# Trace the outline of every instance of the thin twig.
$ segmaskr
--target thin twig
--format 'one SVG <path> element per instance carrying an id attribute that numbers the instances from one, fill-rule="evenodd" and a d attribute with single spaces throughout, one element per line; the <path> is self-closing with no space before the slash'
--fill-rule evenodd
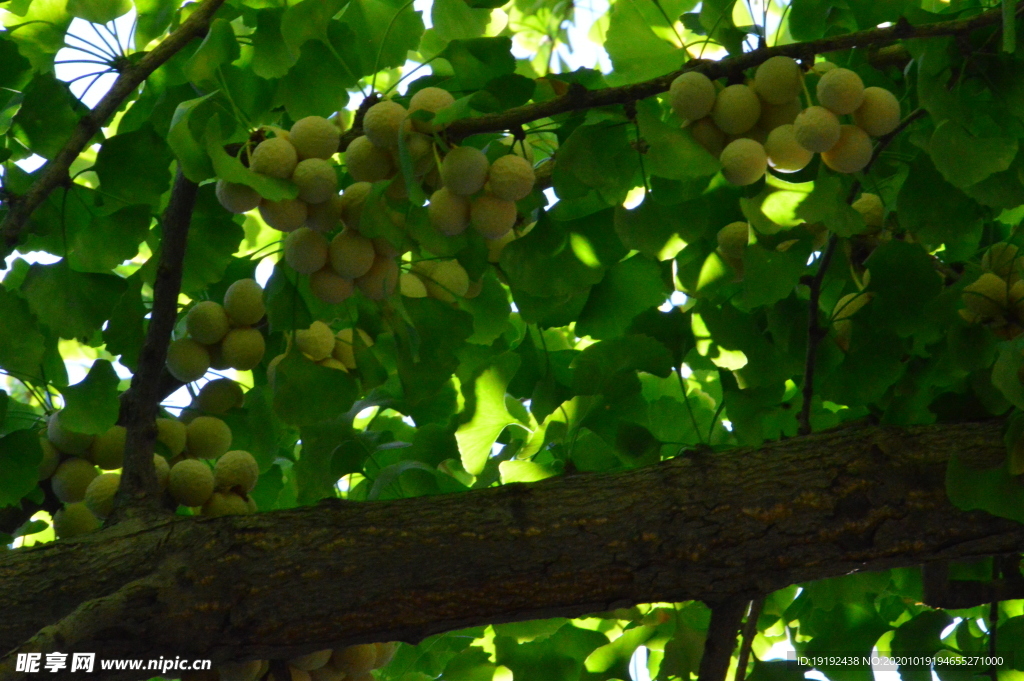
<path id="1" fill-rule="evenodd" d="M 758 620 L 764 605 L 764 598 L 762 597 L 750 602 L 750 607 L 742 631 L 742 640 L 738 660 L 738 665 L 734 676 L 735 681 L 745 681 L 746 675 L 746 671 L 754 639 L 758 631 L 757 626 Z"/>

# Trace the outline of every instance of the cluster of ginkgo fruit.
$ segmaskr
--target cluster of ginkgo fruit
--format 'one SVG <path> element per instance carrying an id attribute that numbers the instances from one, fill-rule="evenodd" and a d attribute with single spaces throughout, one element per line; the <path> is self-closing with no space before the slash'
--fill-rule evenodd
<path id="1" fill-rule="evenodd" d="M 185 318 L 186 335 L 171 342 L 168 347 L 166 363 L 169 373 L 180 381 L 188 383 L 199 379 L 211 369 L 233 369 L 247 371 L 254 368 L 262 361 L 265 351 L 265 340 L 260 330 L 254 327 L 264 316 L 263 288 L 253 279 L 241 279 L 232 283 L 225 292 L 223 305 L 213 301 L 200 301 L 190 309 Z"/>
<path id="2" fill-rule="evenodd" d="M 1020 254 L 1017 246 L 1006 242 L 998 242 L 989 247 L 981 261 L 983 272 L 974 282 L 963 288 L 962 297 L 965 307 L 958 312 L 967 322 L 984 324 L 1001 336 L 1008 339 L 1018 336 L 1024 329 L 1024 281 L 1021 276 L 1024 269 L 1024 258 Z"/>
<path id="3" fill-rule="evenodd" d="M 359 343 L 366 348 L 374 345 L 373 338 L 362 329 L 345 328 L 335 333 L 324 321 L 315 321 L 306 329 L 298 329 L 289 338 L 285 352 L 271 359 L 267 369 L 268 382 L 273 389 L 275 382 L 275 371 L 278 364 L 285 358 L 293 343 L 298 351 L 312 361 L 322 366 L 347 372 L 356 369 L 356 344 L 355 335 L 358 331 Z"/>
<path id="4" fill-rule="evenodd" d="M 900 104 L 892 93 L 881 87 L 865 87 L 857 72 L 826 62 L 815 64 L 813 70 L 820 75 L 816 87 L 817 104 L 802 106 L 799 95 L 804 91 L 804 72 L 798 63 L 789 57 L 775 55 L 758 66 L 749 84 L 734 84 L 721 87 L 697 70 L 687 71 L 673 80 L 669 93 L 669 101 L 676 115 L 682 118 L 696 141 L 719 159 L 724 177 L 732 184 L 742 186 L 752 184 L 764 176 L 769 166 L 781 173 L 796 172 L 806 167 L 817 152 L 829 168 L 839 173 L 855 173 L 866 167 L 872 156 L 872 137 L 879 137 L 894 131 L 900 123 Z M 844 123 L 841 117 L 852 117 L 852 122 Z"/>
<path id="5" fill-rule="evenodd" d="M 441 234 L 454 237 L 471 226 L 488 240 L 506 244 L 518 217 L 516 203 L 532 191 L 536 178 L 531 162 L 511 152 L 491 162 L 482 150 L 469 146 L 452 147 L 438 164 L 440 152 L 431 135 L 439 129 L 429 118 L 456 101 L 447 90 L 428 86 L 412 95 L 408 109 L 393 100 L 380 101 L 367 109 L 362 122 L 363 135 L 356 137 L 343 152 L 344 166 L 355 182 L 338 194 L 336 169 L 331 160 L 338 150 L 341 132 L 334 122 L 316 115 L 301 119 L 288 131 L 271 128 L 275 135 L 260 142 L 247 157 L 252 171 L 271 177 L 291 180 L 298 189 L 297 198 L 274 201 L 264 199 L 251 187 L 218 180 L 217 195 L 224 208 L 237 214 L 257 208 L 267 225 L 284 232 L 284 261 L 297 272 L 309 275 L 311 292 L 331 305 L 345 301 L 357 287 L 368 297 L 378 301 L 392 294 L 400 282 L 399 249 L 385 238 L 368 238 L 359 231 L 365 202 L 375 183 L 396 178 L 402 166 L 402 146 L 411 163 L 412 181 L 432 192 L 427 209 L 430 224 Z M 405 296 L 431 296 L 431 266 L 423 266 L 400 289 Z M 407 198 L 406 182 L 392 182 L 385 191 L 390 199 Z M 406 215 L 388 208 L 387 215 L 399 229 L 404 229 Z M 461 292 L 458 285 L 440 296 L 472 294 L 472 286 Z M 452 260 L 445 268 L 453 270 L 459 265 Z"/>
<path id="6" fill-rule="evenodd" d="M 290 659 L 286 662 L 289 678 L 281 681 L 374 681 L 372 670 L 379 669 L 390 663 L 398 649 L 398 642 L 358 644 L 332 650 L 327 649 Z M 182 674 L 181 681 L 257 681 L 261 679 L 277 681 L 269 660 L 254 660 L 247 662 L 226 664 L 211 670 L 188 672 Z"/>

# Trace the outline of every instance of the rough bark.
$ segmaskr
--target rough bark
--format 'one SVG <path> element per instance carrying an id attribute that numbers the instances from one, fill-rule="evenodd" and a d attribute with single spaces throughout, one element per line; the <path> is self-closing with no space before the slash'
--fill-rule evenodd
<path id="1" fill-rule="evenodd" d="M 332 501 L 308 508 L 215 519 L 169 517 L 147 523 L 130 519 L 94 535 L 5 554 L 0 561 L 0 650 L 12 650 L 76 611 L 80 604 L 114 595 L 121 607 L 100 607 L 80 648 L 107 657 L 191 656 L 215 660 L 279 659 L 334 645 L 389 639 L 416 641 L 432 633 L 478 624 L 601 611 L 642 602 L 698 599 L 712 603 L 754 598 L 789 584 L 869 570 L 1019 551 L 1024 544 L 1024 525 L 978 512 L 960 512 L 945 498 L 944 477 L 949 456 L 988 466 L 1003 459 L 1002 421 L 904 428 L 853 426 L 749 449 L 677 459 L 656 466 L 613 474 L 588 474 L 451 495 L 368 503 Z M 145 584 L 143 597 L 120 597 L 116 593 L 131 584 Z M 0 679 L 19 678 L 4 668 L 12 658 L 0 659 Z M 171 575 L 156 581 L 146 579 L 159 571 Z"/>

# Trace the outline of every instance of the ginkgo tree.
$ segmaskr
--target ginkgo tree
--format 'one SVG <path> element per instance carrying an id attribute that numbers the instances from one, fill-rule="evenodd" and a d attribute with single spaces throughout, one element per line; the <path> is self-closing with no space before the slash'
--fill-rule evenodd
<path id="1" fill-rule="evenodd" d="M 228 681 L 688 679 L 778 681 L 803 678 L 810 664 L 832 681 L 869 678 L 871 653 L 892 654 L 904 679 L 1018 678 L 1024 670 L 1024 418 L 1024 161 L 1024 58 L 1017 45 L 1018 3 L 969 0 L 614 0 L 590 30 L 610 69 L 569 68 L 575 5 L 557 0 L 435 0 L 426 11 L 402 0 L 0 0 L 0 252 L 6 259 L 0 306 L 0 681 L 26 678 L 23 653 L 95 652 L 100 659 L 212 659 L 213 671 L 171 670 L 164 677 Z M 117 77 L 91 108 L 82 101 L 103 73 Z M 101 669 L 103 678 L 148 679 L 148 670 Z M 66 63 L 86 64 L 84 76 L 57 78 Z M 118 21 L 134 12 L 130 37 L 117 34 Z M 93 27 L 88 40 L 70 29 L 75 18 Z"/>

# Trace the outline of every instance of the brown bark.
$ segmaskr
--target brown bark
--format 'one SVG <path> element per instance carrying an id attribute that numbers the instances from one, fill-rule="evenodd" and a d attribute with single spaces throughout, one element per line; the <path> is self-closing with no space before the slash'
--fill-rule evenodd
<path id="1" fill-rule="evenodd" d="M 168 517 L 148 522 L 133 518 L 90 536 L 7 553 L 0 561 L 0 650 L 12 650 L 73 613 L 76 630 L 88 627 L 77 648 L 108 657 L 190 656 L 215 660 L 277 659 L 341 644 L 396 639 L 415 641 L 437 632 L 478 624 L 602 611 L 641 602 L 699 599 L 712 603 L 753 598 L 790 584 L 868 570 L 1013 552 L 1024 544 L 1024 525 L 978 512 L 961 512 L 947 501 L 944 489 L 945 466 L 951 455 L 988 466 L 1004 458 L 1001 421 L 906 428 L 855 426 L 723 454 L 702 454 L 628 472 L 582 475 L 457 494 L 383 502 L 325 502 L 315 507 L 216 519 Z M 87 626 L 76 608 L 91 600 L 102 605 Z M 20 678 L 10 671 L 11 657 L 0 660 L 0 680 Z"/>

